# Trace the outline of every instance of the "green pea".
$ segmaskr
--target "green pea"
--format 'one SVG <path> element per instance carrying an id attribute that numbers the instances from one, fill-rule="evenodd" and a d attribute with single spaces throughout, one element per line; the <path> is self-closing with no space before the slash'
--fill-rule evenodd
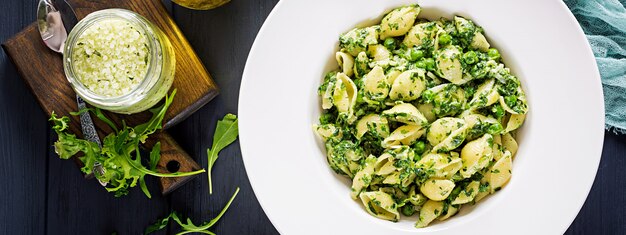
<path id="1" fill-rule="evenodd" d="M 509 95 L 511 96 L 507 96 L 505 99 L 506 104 L 510 107 L 515 106 L 515 105 L 517 102 L 517 97 L 514 95 Z"/>
<path id="2" fill-rule="evenodd" d="M 493 60 L 496 60 L 500 58 L 500 54 L 498 50 L 494 48 L 490 48 L 488 51 L 488 57 Z"/>
<path id="3" fill-rule="evenodd" d="M 424 61 L 427 70 L 432 71 L 435 69 L 435 62 L 433 58 L 426 58 Z"/>
<path id="4" fill-rule="evenodd" d="M 424 141 L 417 141 L 414 145 L 414 149 L 416 154 L 420 155 L 424 153 L 426 148 L 426 143 L 425 145 Z"/>
<path id="5" fill-rule="evenodd" d="M 469 51 L 465 53 L 462 58 L 466 64 L 473 64 L 477 62 L 478 61 L 478 57 L 476 52 L 472 51 Z"/>
<path id="6" fill-rule="evenodd" d="M 450 43 L 452 39 L 452 38 L 449 34 L 445 33 L 440 35 L 439 36 L 439 44 L 442 45 L 446 45 Z"/>
<path id="7" fill-rule="evenodd" d="M 411 204 L 409 203 L 402 207 L 401 211 L 403 215 L 408 216 L 412 216 L 415 212 L 414 206 Z"/>
<path id="8" fill-rule="evenodd" d="M 390 37 L 384 40 L 384 45 L 386 48 L 390 50 L 394 50 L 396 47 L 396 42 L 394 38 Z"/>
<path id="9" fill-rule="evenodd" d="M 424 56 L 424 52 L 423 51 L 416 48 L 412 48 L 411 50 L 410 48 L 410 61 L 416 61 Z"/>

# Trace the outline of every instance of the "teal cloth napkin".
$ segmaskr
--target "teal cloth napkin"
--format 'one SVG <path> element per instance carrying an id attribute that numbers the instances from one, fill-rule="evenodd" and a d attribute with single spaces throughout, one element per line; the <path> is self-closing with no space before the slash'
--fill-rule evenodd
<path id="1" fill-rule="evenodd" d="M 605 110 L 606 128 L 620 134 L 626 134 L 626 8 L 624 7 L 626 0 L 564 0 L 582 27 L 591 46 L 595 56 L 602 80 L 605 104 Z"/>

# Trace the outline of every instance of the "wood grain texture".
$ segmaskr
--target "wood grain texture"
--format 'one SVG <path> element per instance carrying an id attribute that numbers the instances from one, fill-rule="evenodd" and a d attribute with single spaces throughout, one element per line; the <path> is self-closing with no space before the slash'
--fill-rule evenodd
<path id="1" fill-rule="evenodd" d="M 42 229 L 42 233 L 57 234 L 97 234 L 108 235 L 114 232 L 121 234 L 141 234 L 147 225 L 154 222 L 158 216 L 169 212 L 168 198 L 160 195 L 158 182 L 154 177 L 146 176 L 147 185 L 152 195 L 152 199 L 147 198 L 138 187 L 132 189 L 128 195 L 117 199 L 112 193 L 108 193 L 96 180 L 85 181 L 73 163 L 55 157 L 54 148 L 48 147 L 49 162 L 48 169 L 47 206 L 40 209 L 46 212 L 47 224 Z M 52 131 L 50 138 L 55 139 Z M 24 233 L 11 233 L 15 234 L 26 234 Z"/>
<path id="2" fill-rule="evenodd" d="M 221 234 L 278 234 L 256 200 L 246 176 L 237 142 L 222 151 L 213 171 L 214 195 L 208 195 L 205 175 L 197 178 L 165 197 L 157 194 L 158 183 L 154 177 L 147 178 L 148 186 L 153 193 L 154 199 L 146 199 L 138 188 L 134 188 L 126 198 L 116 198 L 103 191 L 96 181 L 84 181 L 71 162 L 59 160 L 50 148 L 53 138 L 47 127 L 46 116 L 37 105 L 36 101 L 5 56 L 0 55 L 0 159 L 3 163 L 0 167 L 0 176 L 7 180 L 0 181 L 0 219 L 0 234 L 111 234 L 114 230 L 120 234 L 138 234 L 150 223 L 174 209 L 198 223 L 214 217 L 233 192 L 236 186 L 241 186 L 241 191 L 229 210 L 211 231 Z M 236 112 L 239 86 L 243 67 L 253 40 L 261 25 L 277 0 L 238 0 L 212 11 L 202 12 L 191 11 L 175 6 L 173 17 L 196 50 L 200 58 L 215 77 L 215 81 L 222 89 L 222 94 L 189 118 L 170 129 L 171 134 L 176 138 L 181 146 L 199 159 L 202 166 L 206 166 L 205 149 L 211 145 L 215 121 L 228 112 Z M 585 204 L 566 234 L 598 234 L 603 235 L 626 234 L 626 170 L 626 136 L 618 136 L 606 131 L 602 159 L 596 180 Z M 2 5 L 7 8 L 6 14 L 0 14 L 0 39 L 6 39 L 31 22 L 34 15 L 34 1 L 11 0 Z M 179 231 L 179 227 L 170 224 L 169 228 L 158 234 L 172 234 Z M 559 211 L 542 210 L 559 217 Z"/>
<path id="3" fill-rule="evenodd" d="M 618 136 L 609 132 L 605 132 L 604 145 L 601 162 L 594 183 L 583 207 L 574 221 L 565 234 L 626 234 L 626 172 L 623 167 L 626 166 L 626 135 Z M 551 212 L 557 216 L 559 212 Z"/>
<path id="4" fill-rule="evenodd" d="M 0 163 L 0 177 L 7 180 L 0 181 L 0 210 L 0 234 L 45 234 L 46 214 L 46 192 L 47 160 L 46 156 L 48 141 L 47 134 L 48 126 L 45 120 L 45 115 L 38 106 L 34 97 L 27 87 L 19 77 L 17 72 L 4 53 L 0 53 Z M 34 2 L 12 1 L 1 4 L 8 11 L 0 14 L 0 41 L 5 40 L 32 22 L 23 18 L 33 19 L 34 13 L 27 9 L 36 7 Z"/>
<path id="5" fill-rule="evenodd" d="M 179 144 L 168 134 L 161 132 L 154 138 L 148 140 L 146 144 L 151 148 L 156 142 L 157 139 L 161 144 L 161 158 L 157 165 L 157 171 L 164 173 L 184 172 L 188 172 L 200 170 L 202 168 L 194 161 L 186 161 L 191 157 L 185 152 L 180 152 L 181 148 Z M 162 190 L 162 194 L 168 194 L 193 178 L 194 176 L 189 177 L 160 178 L 160 185 Z M 173 167 L 167 166 L 172 165 Z"/>
<path id="6" fill-rule="evenodd" d="M 173 129 L 171 133 L 185 149 L 196 155 L 205 156 L 206 149 L 212 144 L 216 122 L 228 113 L 236 113 L 238 109 L 239 90 L 241 77 L 250 48 L 264 20 L 276 4 L 278 0 L 257 1 L 234 0 L 219 8 L 208 11 L 196 11 L 173 5 L 173 16 L 195 50 L 214 77 L 216 82 L 222 91 L 218 97 Z M 248 181 L 242 159 L 238 140 L 221 152 L 213 168 L 213 194 L 208 194 L 207 177 L 200 177 L 184 185 L 170 195 L 172 209 L 183 212 L 195 222 L 206 221 L 214 217 L 220 211 L 237 187 L 242 189 L 228 211 L 211 231 L 220 234 L 278 234 L 261 208 Z M 179 231 L 178 226 L 172 226 L 170 231 L 171 235 Z M 207 158 L 198 159 L 203 166 L 207 166 Z"/>
<path id="7" fill-rule="evenodd" d="M 218 92 L 217 87 L 199 59 L 169 15 L 166 9 L 160 1 L 156 0 L 109 1 L 102 0 L 91 1 L 69 0 L 80 20 L 93 11 L 114 7 L 133 10 L 144 16 L 164 31 L 171 41 L 177 58 L 175 78 L 171 89 L 177 89 L 177 95 L 167 112 L 164 119 L 164 128 L 168 128 L 182 120 L 214 98 Z M 78 117 L 69 115 L 69 113 L 76 110 L 75 94 L 66 79 L 63 70 L 61 55 L 47 49 L 41 41 L 36 24 L 32 24 L 24 30 L 5 42 L 3 46 L 15 64 L 18 70 L 37 98 L 44 111 L 49 114 L 53 112 L 63 116 L 69 116 L 73 119 L 69 130 L 81 137 L 80 127 Z M 197 166 L 193 159 L 165 132 L 159 136 L 166 138 L 162 141 L 162 148 L 168 150 L 168 154 L 160 162 L 178 161 L 184 166 Z M 120 124 L 122 119 L 132 126 L 145 122 L 150 118 L 151 114 L 147 111 L 139 114 L 125 115 L 106 113 L 109 118 Z M 162 179 L 163 193 L 171 192 L 194 176 L 187 177 Z M 113 131 L 106 124 L 98 120 L 94 120 L 101 138 Z"/>

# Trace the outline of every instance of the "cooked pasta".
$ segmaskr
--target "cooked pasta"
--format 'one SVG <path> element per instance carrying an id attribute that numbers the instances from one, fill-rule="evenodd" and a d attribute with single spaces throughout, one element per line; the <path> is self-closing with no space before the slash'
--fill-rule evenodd
<path id="1" fill-rule="evenodd" d="M 519 147 L 515 138 L 517 130 L 523 125 L 528 109 L 526 97 L 519 80 L 503 63 L 499 53 L 488 41 L 482 28 L 469 19 L 458 16 L 431 21 L 417 17 L 422 9 L 417 5 L 409 5 L 392 10 L 383 17 L 380 24 L 351 30 L 339 36 L 339 51 L 334 54 L 339 68 L 327 74 L 318 90 L 323 113 L 314 129 L 324 142 L 329 165 L 332 170 L 351 179 L 351 197 L 361 202 L 368 213 L 378 218 L 396 222 L 402 216 L 417 215 L 415 227 L 426 227 L 435 219 L 444 220 L 453 216 L 465 205 L 475 203 L 505 187 L 511 177 L 512 161 Z"/>

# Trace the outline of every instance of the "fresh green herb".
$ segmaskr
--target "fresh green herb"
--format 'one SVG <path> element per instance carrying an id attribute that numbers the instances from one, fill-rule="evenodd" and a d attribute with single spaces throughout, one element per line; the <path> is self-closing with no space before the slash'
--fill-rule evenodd
<path id="1" fill-rule="evenodd" d="M 156 144 L 151 151 L 149 157 L 149 169 L 142 165 L 139 144 L 145 142 L 149 135 L 162 128 L 162 120 L 175 95 L 175 89 L 170 96 L 166 96 L 164 104 L 159 107 L 149 110 L 153 115 L 149 121 L 133 128 L 125 125 L 120 129 L 98 109 L 84 109 L 71 115 L 77 115 L 81 113 L 90 111 L 101 120 L 111 126 L 114 131 L 103 139 L 102 147 L 98 146 L 95 142 L 79 139 L 74 135 L 68 133 L 69 118 L 66 116 L 58 118 L 53 112 L 50 119 L 53 123 L 53 130 L 58 134 L 58 140 L 54 143 L 55 151 L 61 159 L 68 159 L 80 152 L 84 154 L 80 159 L 84 166 L 80 170 L 86 174 L 91 174 L 95 162 L 100 162 L 105 170 L 104 174 L 94 174 L 100 181 L 108 183 L 104 188 L 109 192 L 113 192 L 118 197 L 128 194 L 129 188 L 136 186 L 139 180 L 140 187 L 147 197 L 151 197 L 144 180 L 145 175 L 151 175 L 161 177 L 180 177 L 194 175 L 204 172 L 204 170 L 189 172 L 180 172 L 169 174 L 155 172 L 156 164 L 160 157 L 160 143 Z"/>
<path id="2" fill-rule="evenodd" d="M 193 223 L 190 218 L 187 218 L 186 223 L 183 222 L 177 212 L 173 211 L 166 217 L 147 227 L 143 234 L 148 234 L 164 229 L 168 224 L 170 219 L 174 220 L 183 230 L 176 235 L 191 233 L 216 234 L 208 230 L 208 229 L 215 225 L 225 213 L 237 195 L 240 189 L 238 187 L 230 199 L 219 214 L 213 219 L 198 226 Z"/>
<path id="3" fill-rule="evenodd" d="M 207 175 L 208 173 L 209 191 L 212 195 L 212 186 L 211 171 L 214 164 L 218 157 L 219 152 L 227 146 L 234 142 L 237 138 L 238 134 L 238 120 L 236 115 L 232 114 L 227 114 L 223 119 L 218 121 L 217 124 L 213 139 L 213 143 L 211 148 L 207 150 L 208 160 Z"/>

